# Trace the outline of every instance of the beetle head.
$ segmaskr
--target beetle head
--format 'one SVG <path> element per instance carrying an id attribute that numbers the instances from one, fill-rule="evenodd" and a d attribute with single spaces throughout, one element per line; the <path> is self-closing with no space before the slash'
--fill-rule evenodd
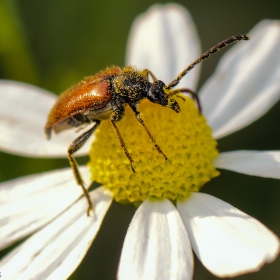
<path id="1" fill-rule="evenodd" d="M 164 92 L 165 85 L 162 81 L 158 80 L 154 82 L 153 82 L 147 94 L 147 97 L 151 102 L 159 104 L 165 107 L 171 108 L 173 110 L 178 113 L 180 112 L 180 108 L 178 103 L 167 94 Z"/>

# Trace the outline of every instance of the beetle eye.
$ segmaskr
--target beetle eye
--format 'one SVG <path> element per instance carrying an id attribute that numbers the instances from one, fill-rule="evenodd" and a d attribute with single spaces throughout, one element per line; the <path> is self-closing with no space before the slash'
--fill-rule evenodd
<path id="1" fill-rule="evenodd" d="M 153 83 L 152 84 L 148 92 L 147 97 L 151 102 L 160 104 L 164 106 L 166 106 L 168 103 L 167 95 L 165 94 L 163 89 L 165 85 L 162 81 L 158 80 Z"/>

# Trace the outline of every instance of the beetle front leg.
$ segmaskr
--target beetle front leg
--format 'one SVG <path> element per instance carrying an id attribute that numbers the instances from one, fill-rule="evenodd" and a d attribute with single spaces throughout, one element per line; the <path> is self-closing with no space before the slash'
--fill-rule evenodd
<path id="1" fill-rule="evenodd" d="M 77 162 L 76 161 L 73 156 L 74 153 L 81 148 L 88 139 L 94 132 L 96 130 L 100 123 L 100 121 L 95 121 L 95 123 L 93 127 L 89 130 L 84 133 L 74 140 L 70 145 L 68 149 L 68 159 L 76 180 L 77 184 L 82 187 L 83 192 L 85 197 L 86 198 L 88 203 L 87 215 L 88 217 L 91 210 L 93 211 L 92 202 L 91 202 L 87 188 L 86 188 L 81 175 L 79 171 Z"/>
<path id="2" fill-rule="evenodd" d="M 124 152 L 130 163 L 132 171 L 135 173 L 135 171 L 132 164 L 133 162 L 133 160 L 127 149 L 124 141 L 117 126 L 116 127 L 116 122 L 117 122 L 122 119 L 125 110 L 124 108 L 124 104 L 119 100 L 115 100 L 114 107 L 115 105 L 114 111 L 111 116 L 110 120 L 114 130 L 116 134 L 120 144 L 124 151 Z"/>
<path id="3" fill-rule="evenodd" d="M 193 99 L 196 103 L 200 114 L 202 113 L 202 108 L 199 97 L 198 96 L 196 92 L 195 94 L 195 92 L 191 90 L 186 88 L 184 88 L 180 89 L 172 90 L 169 95 L 171 96 L 174 95 L 184 92 L 185 93 L 189 93 Z M 179 96 L 177 97 L 184 98 L 180 96 Z"/>
<path id="4" fill-rule="evenodd" d="M 154 144 L 155 147 L 159 154 L 162 154 L 166 161 L 168 159 L 166 155 L 163 152 L 159 146 L 156 142 L 154 138 L 146 126 L 143 120 L 141 119 L 140 114 L 137 110 L 135 106 L 131 104 L 129 104 L 129 105 L 134 112 L 135 114 L 135 116 L 137 120 L 143 127 L 146 131 L 149 137 Z"/>
<path id="5" fill-rule="evenodd" d="M 144 69 L 143 71 L 142 69 L 142 73 L 147 76 L 147 79 L 149 75 L 150 75 L 153 81 L 154 82 L 158 80 L 152 72 L 148 69 Z"/>

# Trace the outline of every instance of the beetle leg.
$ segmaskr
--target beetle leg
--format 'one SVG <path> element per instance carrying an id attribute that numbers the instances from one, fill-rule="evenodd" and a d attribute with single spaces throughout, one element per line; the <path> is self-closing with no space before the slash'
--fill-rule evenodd
<path id="1" fill-rule="evenodd" d="M 143 72 L 142 73 L 146 75 L 147 75 L 147 77 L 150 75 L 153 81 L 154 82 L 158 80 L 155 76 L 150 70 L 146 69 L 145 69 L 141 71 Z"/>
<path id="2" fill-rule="evenodd" d="M 115 105 L 116 107 L 113 112 L 110 119 L 111 123 L 120 143 L 120 144 L 123 149 L 126 156 L 130 162 L 131 168 L 134 173 L 135 173 L 135 171 L 132 164 L 134 162 L 126 147 L 125 143 L 116 124 L 117 121 L 121 120 L 124 114 L 124 107 L 122 103 L 120 103 L 120 100 L 116 100 L 116 104 Z"/>
<path id="3" fill-rule="evenodd" d="M 196 93 L 193 91 L 189 89 L 185 88 L 181 89 L 177 89 L 173 91 L 170 91 L 172 92 L 168 95 L 172 95 L 171 96 L 182 92 L 189 93 L 191 96 L 193 100 L 195 100 L 196 103 L 200 114 L 202 113 L 202 109 L 199 97 L 198 97 L 197 93 Z"/>
<path id="4" fill-rule="evenodd" d="M 140 114 L 137 110 L 135 106 L 130 104 L 129 105 L 134 112 L 135 114 L 135 116 L 138 121 L 143 127 L 146 131 L 149 137 L 152 141 L 153 142 L 155 147 L 159 153 L 160 154 L 162 154 L 166 161 L 168 159 L 166 155 L 163 153 L 161 149 L 156 142 L 154 138 L 146 126 L 143 120 L 141 119 Z"/>
<path id="5" fill-rule="evenodd" d="M 89 130 L 84 133 L 74 140 L 70 145 L 68 149 L 68 159 L 76 180 L 77 184 L 82 187 L 83 192 L 85 197 L 86 198 L 88 203 L 87 215 L 88 217 L 91 209 L 93 212 L 92 202 L 91 202 L 87 188 L 86 188 L 81 175 L 79 171 L 77 162 L 76 161 L 73 156 L 74 153 L 81 148 L 88 139 L 94 132 L 97 128 L 99 126 L 100 122 L 99 120 L 96 120 L 94 126 Z"/>

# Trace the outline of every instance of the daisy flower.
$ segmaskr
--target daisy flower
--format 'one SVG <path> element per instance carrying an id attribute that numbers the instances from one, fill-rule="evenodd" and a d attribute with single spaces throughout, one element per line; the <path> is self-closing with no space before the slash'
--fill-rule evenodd
<path id="1" fill-rule="evenodd" d="M 80 188 L 76 185 L 70 168 L 20 178 L 0 184 L 0 197 L 1 249 L 5 248 L 16 242 L 25 238 L 23 242 L 6 255 L 0 262 L 1 273 L 4 279 L 66 279 L 80 264 L 101 226 L 104 217 L 113 199 L 121 203 L 133 203 L 138 207 L 129 227 L 124 242 L 117 274 L 118 279 L 191 279 L 193 272 L 193 251 L 208 270 L 219 277 L 234 276 L 258 270 L 264 263 L 273 261 L 279 253 L 279 238 L 257 220 L 219 199 L 199 191 L 203 185 L 220 174 L 215 168 L 230 170 L 250 175 L 280 179 L 280 151 L 237 151 L 218 153 L 216 140 L 244 127 L 262 116 L 280 99 L 280 21 L 263 20 L 249 33 L 252 41 L 239 43 L 231 48 L 222 59 L 213 75 L 199 91 L 204 116 L 199 114 L 192 99 L 176 97 L 182 112 L 177 114 L 171 110 L 147 101 L 140 102 L 139 110 L 143 119 L 159 145 L 168 157 L 167 161 L 158 153 L 143 129 L 136 121 L 131 111 L 127 109 L 125 117 L 117 124 L 133 159 L 136 173 L 132 173 L 130 166 L 108 121 L 103 121 L 95 134 L 91 149 L 88 142 L 78 154 L 90 153 L 90 161 L 87 167 L 80 167 L 83 178 L 89 185 L 91 180 L 99 182 L 102 186 L 90 192 L 94 207 L 93 217 L 87 217 L 86 212 L 88 206 Z M 169 83 L 189 64 L 201 54 L 199 41 L 192 18 L 182 6 L 168 4 L 164 6 L 156 5 L 135 20 L 130 36 L 126 65 L 135 65 L 140 69 L 148 68 L 161 80 Z M 64 156 L 71 140 L 77 137 L 72 130 L 56 135 L 50 142 L 45 140 L 43 130 L 47 116 L 56 99 L 55 95 L 33 86 L 11 81 L 1 81 L 0 123 L 1 127 L 0 146 L 5 151 L 27 156 L 49 157 Z M 180 81 L 180 88 L 195 89 L 198 80 L 199 66 Z"/>

